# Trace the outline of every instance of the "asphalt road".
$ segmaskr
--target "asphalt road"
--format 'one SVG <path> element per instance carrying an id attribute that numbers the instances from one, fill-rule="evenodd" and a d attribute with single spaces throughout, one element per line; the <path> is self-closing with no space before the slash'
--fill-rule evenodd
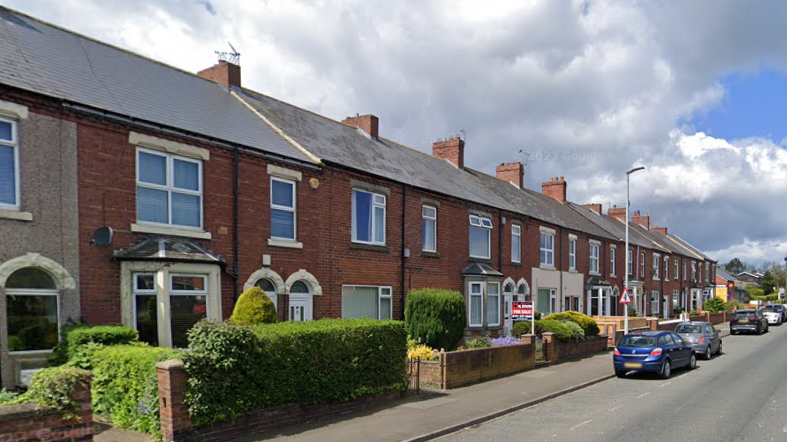
<path id="1" fill-rule="evenodd" d="M 712 442 L 748 440 L 755 441 L 787 441 L 787 325 L 772 326 L 766 335 L 736 335 L 723 338 L 724 354 L 709 361 L 698 360 L 698 368 L 692 371 L 675 370 L 671 378 L 664 380 L 649 374 L 630 374 L 624 379 L 616 378 L 507 416 L 443 437 L 439 441 L 535 441 L 622 442 L 673 441 Z"/>

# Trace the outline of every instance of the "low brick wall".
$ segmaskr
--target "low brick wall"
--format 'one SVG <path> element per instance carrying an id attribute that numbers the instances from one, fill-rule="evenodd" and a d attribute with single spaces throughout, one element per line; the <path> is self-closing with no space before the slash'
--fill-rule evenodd
<path id="1" fill-rule="evenodd" d="M 547 348 L 545 356 L 548 363 L 556 363 L 592 356 L 607 350 L 607 336 L 597 336 L 584 341 L 572 342 L 561 342 L 557 341 L 552 333 L 543 333 L 542 337 Z"/>
<path id="2" fill-rule="evenodd" d="M 624 335 L 624 330 L 620 329 L 615 331 L 614 340 L 608 338 L 608 342 L 613 342 L 609 345 L 614 346 L 618 344 Z M 649 331 L 651 327 L 645 327 L 633 328 L 629 328 L 629 333 L 638 332 Z"/>
<path id="3" fill-rule="evenodd" d="M 420 361 L 420 383 L 422 386 L 426 384 L 440 388 L 442 388 L 442 366 L 440 361 Z"/>
<path id="4" fill-rule="evenodd" d="M 163 442 L 219 442 L 233 439 L 308 421 L 320 420 L 348 413 L 360 411 L 374 405 L 391 401 L 401 397 L 402 393 L 390 393 L 377 396 L 364 397 L 350 402 L 304 406 L 300 405 L 289 405 L 251 413 L 230 421 L 194 428 L 186 406 L 184 402 L 188 376 L 183 367 L 182 361 L 170 360 L 158 364 L 156 368 L 159 382 L 159 407 Z"/>
<path id="5" fill-rule="evenodd" d="M 536 358 L 534 337 L 528 335 L 530 342 L 522 344 L 451 352 L 443 353 L 443 389 L 449 389 L 474 384 L 499 377 L 516 373 L 534 368 Z"/>
<path id="6" fill-rule="evenodd" d="M 593 318 L 597 323 L 600 327 L 603 324 L 615 324 L 618 329 L 624 329 L 625 317 L 623 316 L 593 316 Z M 629 329 L 644 327 L 647 327 L 647 317 L 635 317 L 629 316 Z"/>
<path id="7" fill-rule="evenodd" d="M 61 442 L 72 442 L 93 441 L 92 409 L 91 405 L 90 386 L 77 391 L 73 397 L 80 406 L 77 418 L 67 420 L 63 420 L 60 414 L 54 410 L 42 409 L 33 404 L 24 404 L 0 406 L 0 442 L 30 442 L 34 441 Z"/>
<path id="8" fill-rule="evenodd" d="M 707 322 L 710 322 L 715 325 L 727 322 L 727 313 L 725 312 L 720 312 L 718 313 L 712 313 L 708 314 L 709 316 L 709 321 Z"/>

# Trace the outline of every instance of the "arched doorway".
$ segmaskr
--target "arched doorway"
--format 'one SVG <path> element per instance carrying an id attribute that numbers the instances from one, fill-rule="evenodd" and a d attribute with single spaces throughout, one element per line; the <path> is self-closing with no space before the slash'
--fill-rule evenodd
<path id="1" fill-rule="evenodd" d="M 313 306 L 312 301 L 312 292 L 309 286 L 306 282 L 300 280 L 293 283 L 290 288 L 289 295 L 289 321 L 308 321 L 312 320 L 312 310 Z"/>
<path id="2" fill-rule="evenodd" d="M 514 299 L 514 295 L 515 289 L 513 280 L 509 277 L 504 283 L 503 287 L 504 301 L 504 334 L 509 334 L 513 327 L 513 319 L 511 314 L 511 310 Z"/>

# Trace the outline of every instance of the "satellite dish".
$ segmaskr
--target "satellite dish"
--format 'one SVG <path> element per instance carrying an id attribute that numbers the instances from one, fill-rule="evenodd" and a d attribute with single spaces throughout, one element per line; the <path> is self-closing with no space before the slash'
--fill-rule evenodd
<path id="1" fill-rule="evenodd" d="M 106 226 L 102 226 L 95 230 L 94 234 L 90 241 L 90 245 L 105 247 L 111 245 L 114 234 L 113 228 Z"/>

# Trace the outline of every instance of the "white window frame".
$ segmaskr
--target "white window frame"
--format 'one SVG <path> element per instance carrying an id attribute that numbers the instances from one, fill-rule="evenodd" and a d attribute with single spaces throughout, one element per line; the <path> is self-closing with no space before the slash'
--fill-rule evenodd
<path id="1" fill-rule="evenodd" d="M 691 282 L 696 282 L 697 280 L 696 266 L 696 262 L 692 261 L 691 264 Z"/>
<path id="2" fill-rule="evenodd" d="M 640 279 L 645 282 L 646 276 L 646 269 L 645 252 L 641 252 L 640 255 Z"/>
<path id="3" fill-rule="evenodd" d="M 138 146 L 136 153 L 136 187 L 140 187 L 167 192 L 168 198 L 168 222 L 166 223 L 147 221 L 139 219 L 139 213 L 136 214 L 138 224 L 143 225 L 174 227 L 184 229 L 202 231 L 204 224 L 204 187 L 203 164 L 202 160 Z M 199 208 L 200 214 L 198 226 L 192 226 L 172 223 L 172 194 L 174 193 L 199 197 Z M 166 158 L 166 185 L 159 185 L 140 181 L 140 154 L 143 153 Z M 174 187 L 174 161 L 176 160 L 196 164 L 198 167 L 198 191 L 187 190 Z M 136 195 L 137 201 L 140 195 Z"/>
<path id="4" fill-rule="evenodd" d="M 500 282 L 487 282 L 485 286 L 486 297 L 488 302 L 490 297 L 489 290 L 490 286 L 497 286 L 497 293 L 495 296 L 497 299 L 496 306 L 497 318 L 497 322 L 493 323 L 489 320 L 490 309 L 487 309 L 487 326 L 500 326 L 502 323 L 500 310 L 501 306 L 501 301 Z"/>
<path id="5" fill-rule="evenodd" d="M 569 270 L 576 270 L 577 266 L 576 265 L 576 256 L 577 238 L 571 234 L 569 237 Z"/>
<path id="6" fill-rule="evenodd" d="M 390 301 L 389 314 L 388 318 L 393 318 L 392 314 L 393 308 L 392 290 L 392 286 L 377 286 L 373 285 L 351 284 L 342 285 L 342 304 L 344 301 L 344 288 L 366 288 L 377 289 L 377 318 L 375 319 L 381 320 L 380 315 L 382 308 L 382 299 L 389 299 Z M 387 294 L 385 293 L 387 290 Z"/>
<path id="7" fill-rule="evenodd" d="M 660 280 L 660 265 L 661 255 L 657 253 L 653 253 L 653 280 L 657 281 Z"/>
<path id="8" fill-rule="evenodd" d="M 616 251 L 617 247 L 614 245 L 610 245 L 610 276 L 616 277 Z"/>
<path id="9" fill-rule="evenodd" d="M 15 203 L 13 204 L 4 203 L 0 202 L 0 209 L 12 210 L 16 211 L 20 210 L 21 205 L 21 201 L 19 159 L 19 149 L 17 121 L 12 119 L 0 117 L 0 121 L 11 124 L 11 141 L 0 140 L 0 145 L 11 147 L 13 151 L 14 173 L 14 197 Z"/>
<path id="10" fill-rule="evenodd" d="M 634 275 L 633 271 L 634 267 L 633 257 L 634 253 L 633 249 L 629 248 L 628 253 L 628 260 L 627 267 L 628 275 L 630 276 L 634 276 Z"/>
<path id="11" fill-rule="evenodd" d="M 270 197 L 271 219 L 271 238 L 274 239 L 288 241 L 297 241 L 297 185 L 296 181 L 276 177 L 272 176 L 270 182 Z M 273 210 L 278 210 L 293 213 L 293 236 L 292 238 L 277 236 L 273 236 L 273 224 L 272 217 Z M 273 182 L 279 182 L 291 185 L 292 197 L 292 207 L 283 206 L 273 203 Z"/>
<path id="12" fill-rule="evenodd" d="M 486 217 L 471 214 L 469 217 L 469 229 L 477 229 L 486 231 L 487 247 L 487 251 L 486 256 L 473 255 L 471 249 L 469 242 L 469 235 L 468 238 L 468 244 L 469 256 L 472 258 L 491 259 L 491 234 L 492 226 L 491 219 Z"/>
<path id="13" fill-rule="evenodd" d="M 661 301 L 660 297 L 660 293 L 661 292 L 653 290 L 655 291 L 651 291 L 651 315 L 655 315 L 660 313 L 660 305 Z"/>
<path id="14" fill-rule="evenodd" d="M 541 230 L 540 233 L 540 264 L 547 267 L 554 268 L 554 246 L 555 234 L 553 231 Z M 544 245 L 544 239 L 546 239 L 546 245 Z"/>
<path id="15" fill-rule="evenodd" d="M 514 263 L 521 263 L 521 226 L 516 224 L 512 224 L 512 234 L 511 257 L 511 261 Z"/>
<path id="16" fill-rule="evenodd" d="M 667 281 L 669 280 L 669 273 L 668 269 L 669 265 L 669 256 L 665 256 L 664 259 L 664 280 Z"/>
<path id="17" fill-rule="evenodd" d="M 156 297 L 156 304 L 158 308 L 158 291 L 155 286 L 156 282 L 156 272 L 142 271 L 132 273 L 132 289 L 131 300 L 132 308 L 131 312 L 132 316 L 132 322 L 131 326 L 134 330 L 139 331 L 138 326 L 138 321 L 137 296 L 152 296 Z M 138 285 L 138 277 L 143 275 L 149 275 L 153 277 L 154 283 L 154 289 L 140 289 Z M 157 319 L 157 342 L 158 340 L 158 328 L 159 324 Z"/>
<path id="18" fill-rule="evenodd" d="M 601 246 L 600 242 L 591 240 L 589 248 L 589 273 L 598 275 L 600 272 L 600 250 Z"/>
<path id="19" fill-rule="evenodd" d="M 710 263 L 706 261 L 705 266 L 704 280 L 707 284 L 709 282 L 710 278 Z"/>
<path id="20" fill-rule="evenodd" d="M 429 205 L 422 205 L 422 251 L 437 253 L 437 207 Z M 433 228 L 434 248 L 428 249 L 424 241 L 425 225 L 428 225 L 431 221 Z M 430 214 L 426 213 L 431 210 L 434 211 Z"/>
<path id="21" fill-rule="evenodd" d="M 468 287 L 468 323 L 470 327 L 483 327 L 484 309 L 484 291 L 483 282 L 479 281 L 470 281 Z M 480 297 L 480 306 L 481 310 L 479 315 L 478 315 L 481 319 L 481 323 L 472 323 L 473 314 L 472 313 L 473 303 L 472 301 L 474 297 Z M 478 293 L 476 294 L 473 293 L 473 287 L 478 287 Z"/>
<path id="22" fill-rule="evenodd" d="M 352 188 L 352 218 L 351 222 L 352 226 L 352 242 L 363 244 L 378 245 L 386 245 L 386 236 L 387 198 L 385 195 L 358 188 Z M 370 208 L 371 226 L 370 237 L 370 241 L 361 240 L 357 238 L 357 210 L 355 192 L 365 193 L 372 196 L 372 200 Z M 383 208 L 381 226 L 378 227 L 374 217 L 376 212 L 375 208 Z M 377 229 L 382 227 L 382 241 L 375 241 Z"/>
<path id="23" fill-rule="evenodd" d="M 674 269 L 673 267 L 674 273 L 673 280 L 679 280 L 680 278 L 680 261 L 678 258 L 674 258 Z"/>
<path id="24" fill-rule="evenodd" d="M 685 259 L 683 262 L 683 280 L 685 281 L 688 279 L 687 266 Z"/>

